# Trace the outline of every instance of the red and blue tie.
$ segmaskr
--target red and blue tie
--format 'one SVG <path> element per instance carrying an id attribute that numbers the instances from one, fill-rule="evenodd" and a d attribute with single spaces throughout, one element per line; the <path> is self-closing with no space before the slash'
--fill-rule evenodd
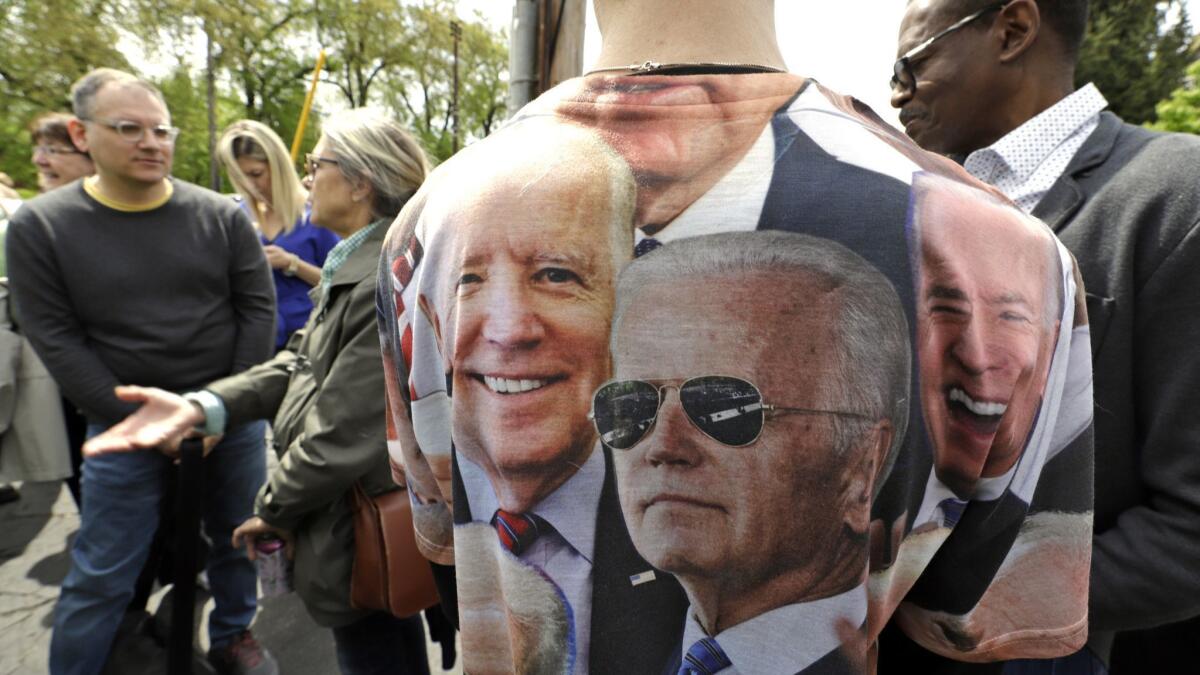
<path id="1" fill-rule="evenodd" d="M 527 514 L 508 512 L 502 509 L 498 509 L 490 522 L 496 530 L 501 544 L 505 549 L 518 556 L 528 549 L 541 534 L 541 529 L 538 517 Z"/>

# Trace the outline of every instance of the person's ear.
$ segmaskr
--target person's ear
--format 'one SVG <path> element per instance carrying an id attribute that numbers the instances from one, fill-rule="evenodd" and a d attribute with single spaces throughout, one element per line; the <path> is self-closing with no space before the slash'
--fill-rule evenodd
<path id="1" fill-rule="evenodd" d="M 362 181 L 360 180 L 355 183 L 351 191 L 351 197 L 353 202 L 358 203 L 368 199 L 371 192 L 371 185 L 366 181 Z"/>
<path id="2" fill-rule="evenodd" d="M 847 486 L 846 512 L 845 517 L 847 525 L 851 531 L 865 535 L 870 531 L 871 507 L 874 498 L 876 485 L 883 477 L 879 475 L 886 461 L 894 433 L 893 424 L 888 420 L 884 419 L 875 424 L 869 431 L 865 433 L 860 446 L 853 451 L 857 455 L 851 466 L 847 468 L 849 478 Z"/>
<path id="3" fill-rule="evenodd" d="M 1000 51 L 999 56 L 1001 63 L 1011 63 L 1022 57 L 1036 42 L 1040 33 L 1040 14 L 1036 0 L 1014 0 L 1001 9 L 993 28 L 999 40 Z"/>
<path id="4" fill-rule="evenodd" d="M 77 119 L 72 119 L 67 122 L 67 130 L 73 146 L 78 152 L 89 152 L 89 148 L 86 133 L 86 128 L 83 122 Z"/>

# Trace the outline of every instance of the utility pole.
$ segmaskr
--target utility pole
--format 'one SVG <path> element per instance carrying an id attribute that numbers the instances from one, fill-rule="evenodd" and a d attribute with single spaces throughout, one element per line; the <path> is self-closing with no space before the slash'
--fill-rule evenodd
<path id="1" fill-rule="evenodd" d="M 540 69 L 539 94 L 552 88 L 563 81 L 582 75 L 584 38 L 586 17 L 586 0 L 541 0 L 541 26 L 539 42 Z"/>
<path id="2" fill-rule="evenodd" d="M 461 23 L 452 19 L 450 26 L 453 42 L 453 56 L 454 60 L 453 67 L 452 118 L 453 127 L 452 152 L 455 153 L 459 150 L 460 140 L 459 111 L 459 94 L 460 90 L 459 71 L 459 46 L 462 35 Z"/>
<path id="3" fill-rule="evenodd" d="M 510 78 L 508 111 L 511 116 L 532 99 L 562 81 L 581 74 L 586 12 L 586 0 L 515 0 L 510 48 Z"/>

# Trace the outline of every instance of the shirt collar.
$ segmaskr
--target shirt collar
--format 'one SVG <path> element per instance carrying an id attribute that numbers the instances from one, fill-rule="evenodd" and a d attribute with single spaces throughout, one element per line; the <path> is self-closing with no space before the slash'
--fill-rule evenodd
<path id="1" fill-rule="evenodd" d="M 333 278 L 337 271 L 374 231 L 387 220 L 381 219 L 371 223 L 339 242 L 331 249 L 321 270 L 321 284 L 323 289 L 328 290 L 332 284 Z"/>
<path id="2" fill-rule="evenodd" d="M 868 601 L 866 586 L 858 586 L 841 594 L 813 601 L 787 605 L 762 614 L 713 636 L 729 658 L 738 673 L 770 675 L 792 675 L 806 668 L 841 645 L 837 627 L 840 621 L 847 620 L 856 628 L 862 626 L 867 616 Z M 686 654 L 691 645 L 707 635 L 689 606 L 681 651 Z"/>
<path id="3" fill-rule="evenodd" d="M 1028 180 L 1037 168 L 1064 142 L 1108 106 L 1108 102 L 1093 83 L 1088 83 L 1010 132 L 990 146 L 972 153 L 966 161 L 983 154 L 992 154 L 1000 159 L 1022 181 Z"/>
<path id="4" fill-rule="evenodd" d="M 602 451 L 598 444 L 586 461 L 566 482 L 528 511 L 546 520 L 565 541 L 590 563 L 594 558 L 596 519 L 605 476 L 605 464 Z M 472 520 L 488 523 L 499 506 L 495 493 L 484 470 L 459 453 L 457 457 L 460 475 L 467 494 Z"/>
<path id="5" fill-rule="evenodd" d="M 757 227 L 770 185 L 774 169 L 774 133 L 769 119 L 758 137 L 740 161 L 711 188 L 686 208 L 668 225 L 654 235 L 655 239 L 663 243 L 680 239 L 735 230 L 752 230 Z M 647 236 L 639 227 L 635 232 L 635 245 Z"/>

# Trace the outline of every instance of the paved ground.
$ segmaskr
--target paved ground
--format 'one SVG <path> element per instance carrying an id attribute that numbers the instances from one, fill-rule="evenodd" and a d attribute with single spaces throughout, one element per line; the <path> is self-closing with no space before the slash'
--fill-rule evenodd
<path id="1" fill-rule="evenodd" d="M 78 527 L 78 513 L 68 491 L 58 482 L 20 485 L 21 500 L 0 506 L 0 675 L 39 675 L 46 672 L 52 608 L 58 595 L 58 587 L 67 572 L 69 543 Z M 256 636 L 278 659 L 282 675 L 337 675 L 331 634 L 313 623 L 294 594 L 262 601 L 254 627 Z M 440 674 L 441 651 L 439 645 L 431 644 L 429 650 L 431 673 Z M 198 647 L 207 648 L 205 631 L 198 631 Z M 163 595 L 160 591 L 151 601 L 151 611 Z M 206 615 L 211 606 L 209 601 L 197 617 Z"/>

